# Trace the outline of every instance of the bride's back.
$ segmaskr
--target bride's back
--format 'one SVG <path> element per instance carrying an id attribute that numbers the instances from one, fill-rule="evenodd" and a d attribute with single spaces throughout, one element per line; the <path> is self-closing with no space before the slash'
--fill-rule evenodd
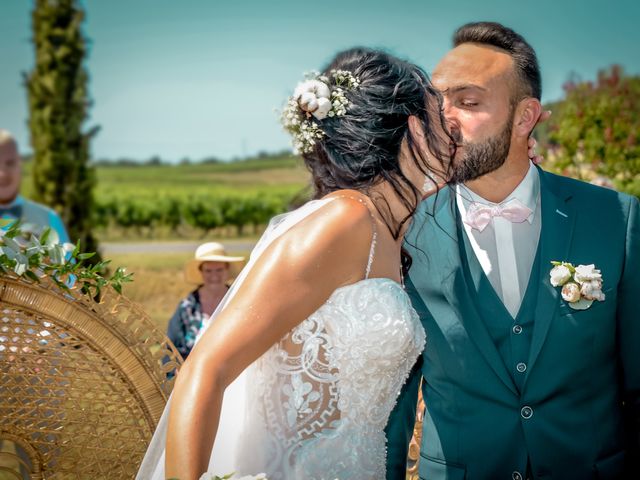
<path id="1" fill-rule="evenodd" d="M 375 217 L 371 215 L 371 226 L 367 230 L 371 238 L 366 265 L 363 279 L 336 289 L 324 304 L 286 335 L 255 362 L 247 373 L 247 415 L 239 444 L 237 465 L 241 473 L 249 474 L 264 471 L 273 479 L 325 478 L 383 478 L 385 458 L 383 429 L 407 374 L 424 345 L 424 331 L 400 284 L 390 277 L 369 277 L 375 259 L 398 255 L 397 246 L 390 235 L 378 235 Z M 327 212 L 321 207 L 280 239 L 285 242 L 298 235 L 306 235 L 326 218 Z M 350 192 L 341 192 L 320 202 L 331 202 L 336 209 L 361 209 L 366 201 Z M 354 237 L 362 237 L 361 233 L 353 231 Z"/>

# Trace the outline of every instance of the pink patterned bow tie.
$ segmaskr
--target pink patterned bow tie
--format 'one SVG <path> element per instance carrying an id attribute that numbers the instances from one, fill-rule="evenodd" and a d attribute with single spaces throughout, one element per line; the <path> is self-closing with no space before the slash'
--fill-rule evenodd
<path id="1" fill-rule="evenodd" d="M 474 202 L 470 205 L 466 215 L 465 223 L 473 228 L 482 232 L 491 221 L 493 217 L 502 217 L 514 223 L 522 223 L 527 220 L 533 211 L 517 199 L 513 199 L 503 204 L 493 205 L 488 205 Z"/>

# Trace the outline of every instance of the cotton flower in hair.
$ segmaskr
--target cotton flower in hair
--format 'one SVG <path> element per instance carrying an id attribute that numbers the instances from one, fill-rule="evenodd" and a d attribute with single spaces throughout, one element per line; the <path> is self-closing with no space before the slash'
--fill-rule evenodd
<path id="1" fill-rule="evenodd" d="M 330 100 L 331 94 L 331 90 L 327 84 L 319 80 L 308 80 L 299 84 L 295 89 L 293 97 L 297 100 L 299 107 L 305 112 L 310 113 L 319 120 L 325 119 L 332 105 Z"/>
<path id="2" fill-rule="evenodd" d="M 317 142 L 323 138 L 325 134 L 318 122 L 328 117 L 339 117 L 346 114 L 349 103 L 344 91 L 356 89 L 359 85 L 359 81 L 350 71 L 333 70 L 329 73 L 336 85 L 329 87 L 330 79 L 326 76 L 315 74 L 310 78 L 298 84 L 288 101 L 282 114 L 282 122 L 284 127 L 292 136 L 293 147 L 296 153 L 310 153 L 314 148 Z"/>

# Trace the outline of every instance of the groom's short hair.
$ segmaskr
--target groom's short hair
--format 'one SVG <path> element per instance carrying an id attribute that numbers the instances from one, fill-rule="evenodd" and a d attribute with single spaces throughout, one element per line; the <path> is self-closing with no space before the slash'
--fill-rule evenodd
<path id="1" fill-rule="evenodd" d="M 521 35 L 497 22 L 475 22 L 463 25 L 454 33 L 453 40 L 454 48 L 464 43 L 475 43 L 488 45 L 499 48 L 505 51 L 513 58 L 518 79 L 517 101 L 527 96 L 541 99 L 541 75 L 536 55 L 533 49 Z"/>

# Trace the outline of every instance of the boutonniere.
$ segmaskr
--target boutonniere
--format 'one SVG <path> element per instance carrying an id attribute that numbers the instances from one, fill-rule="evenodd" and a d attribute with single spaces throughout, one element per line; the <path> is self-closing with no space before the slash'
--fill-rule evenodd
<path id="1" fill-rule="evenodd" d="M 553 268 L 550 272 L 550 278 L 551 284 L 555 287 L 562 287 L 561 295 L 571 308 L 578 310 L 584 310 L 589 308 L 594 301 L 605 301 L 605 295 L 602 291 L 603 281 L 600 270 L 596 269 L 594 264 L 588 265 L 581 265 L 574 267 L 571 263 L 565 262 L 552 261 Z"/>

